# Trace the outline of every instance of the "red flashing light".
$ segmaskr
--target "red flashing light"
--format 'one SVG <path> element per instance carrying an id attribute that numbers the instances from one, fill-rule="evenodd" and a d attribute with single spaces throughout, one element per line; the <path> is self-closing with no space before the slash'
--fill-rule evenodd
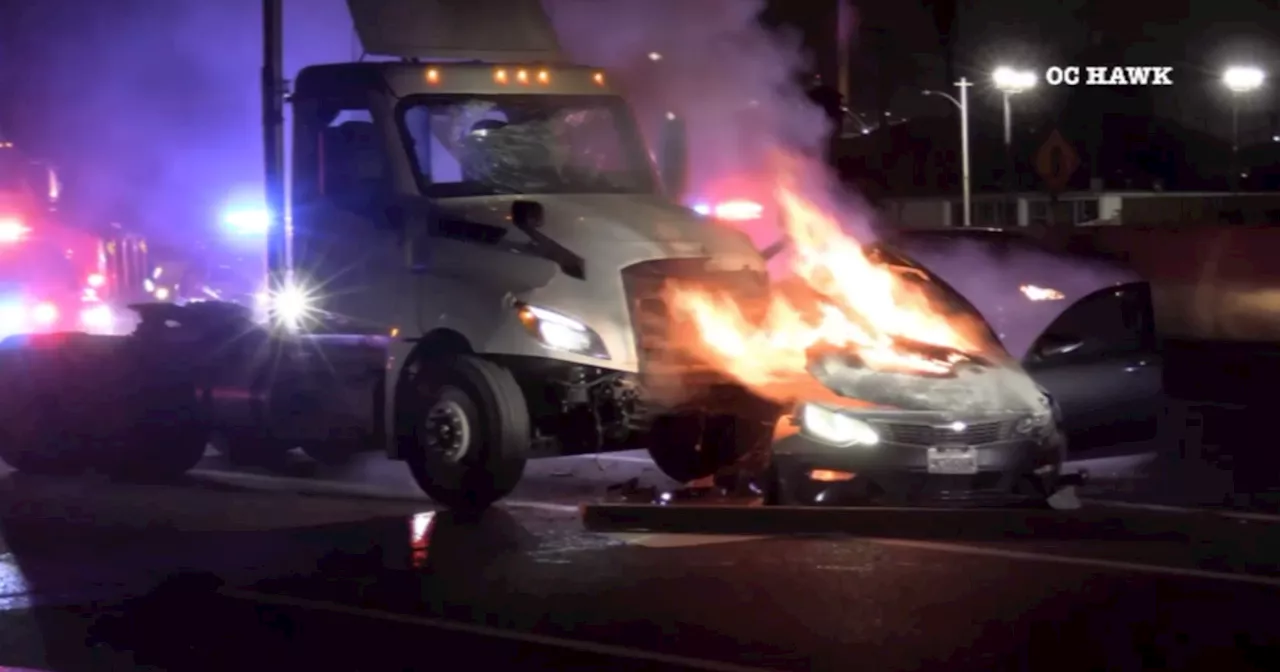
<path id="1" fill-rule="evenodd" d="M 726 221 L 750 221 L 760 219 L 763 214 L 763 206 L 756 202 L 745 200 L 730 200 L 715 205 L 712 213 L 715 218 Z"/>
<path id="2" fill-rule="evenodd" d="M 48 302 L 42 302 L 35 307 L 31 315 L 37 323 L 43 326 L 47 326 L 51 325 L 57 321 L 59 312 L 55 304 Z"/>
<path id="3" fill-rule="evenodd" d="M 101 274 L 95 273 L 88 276 L 87 281 L 90 288 L 100 288 L 105 284 L 106 278 Z"/>
<path id="4" fill-rule="evenodd" d="M 31 229 L 16 217 L 0 217 L 0 244 L 19 242 L 26 239 L 29 234 Z"/>

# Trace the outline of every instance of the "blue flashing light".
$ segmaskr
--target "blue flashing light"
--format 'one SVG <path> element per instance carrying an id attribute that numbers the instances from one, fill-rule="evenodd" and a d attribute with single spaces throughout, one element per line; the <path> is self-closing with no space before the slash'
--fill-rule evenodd
<path id="1" fill-rule="evenodd" d="M 691 209 L 698 214 L 705 216 L 709 216 L 712 212 L 712 208 L 710 204 L 703 202 L 692 204 Z"/>
<path id="2" fill-rule="evenodd" d="M 223 217 L 223 224 L 230 232 L 240 235 L 261 235 L 267 233 L 271 225 L 271 214 L 269 210 L 263 209 L 238 209 L 226 212 Z"/>

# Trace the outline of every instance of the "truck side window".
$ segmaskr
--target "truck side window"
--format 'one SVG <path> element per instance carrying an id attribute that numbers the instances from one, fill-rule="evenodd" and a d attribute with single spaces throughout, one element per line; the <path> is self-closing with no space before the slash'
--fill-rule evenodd
<path id="1" fill-rule="evenodd" d="M 1060 315 L 1040 337 L 1033 352 L 1043 352 L 1046 346 L 1079 342 L 1079 346 L 1061 357 L 1075 361 L 1116 357 L 1147 351 L 1155 347 L 1155 331 L 1152 317 L 1149 286 L 1145 283 L 1133 283 L 1099 291 L 1079 300 Z"/>
<path id="2" fill-rule="evenodd" d="M 321 195 L 339 208 L 362 214 L 369 214 L 378 210 L 392 193 L 388 156 L 368 110 L 342 110 L 321 132 L 319 151 L 320 164 L 319 191 Z"/>

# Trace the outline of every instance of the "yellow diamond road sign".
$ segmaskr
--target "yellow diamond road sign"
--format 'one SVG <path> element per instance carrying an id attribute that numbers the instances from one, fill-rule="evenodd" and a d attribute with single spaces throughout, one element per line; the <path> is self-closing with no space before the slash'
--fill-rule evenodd
<path id="1" fill-rule="evenodd" d="M 1080 166 L 1080 158 L 1072 146 L 1061 135 L 1058 131 L 1054 130 L 1038 151 L 1035 157 L 1035 168 L 1051 192 L 1060 192 L 1065 189 L 1071 177 Z"/>

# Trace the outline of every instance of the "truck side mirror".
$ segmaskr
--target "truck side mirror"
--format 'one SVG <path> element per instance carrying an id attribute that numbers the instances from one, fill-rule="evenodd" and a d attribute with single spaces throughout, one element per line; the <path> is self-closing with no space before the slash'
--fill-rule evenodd
<path id="1" fill-rule="evenodd" d="M 545 215 L 542 203 L 535 201 L 517 200 L 512 202 L 511 216 L 514 226 L 521 231 L 526 231 L 539 229 L 544 225 Z"/>
<path id="2" fill-rule="evenodd" d="M 683 119 L 672 113 L 667 113 L 660 133 L 657 159 L 661 178 L 667 195 L 673 200 L 678 201 L 684 196 L 687 178 L 687 130 Z"/>

